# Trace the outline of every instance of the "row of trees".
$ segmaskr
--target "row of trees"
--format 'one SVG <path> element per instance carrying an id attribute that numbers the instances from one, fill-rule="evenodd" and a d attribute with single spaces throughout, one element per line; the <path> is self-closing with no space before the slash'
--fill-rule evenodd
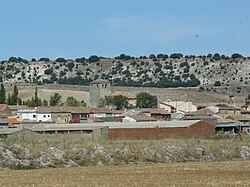
<path id="1" fill-rule="evenodd" d="M 169 55 L 165 54 L 160 54 L 154 55 L 156 54 L 151 54 L 147 57 L 148 56 L 141 56 L 138 58 L 143 59 L 151 58 L 149 59 L 161 58 L 165 59 L 170 58 L 176 59 L 185 57 L 186 58 L 194 58 L 198 57 L 203 58 L 212 58 L 216 60 L 223 59 L 227 59 L 231 58 L 229 56 L 221 55 L 219 53 L 204 55 L 198 55 L 200 56 L 192 55 L 187 55 L 185 56 L 181 53 L 174 53 Z M 80 58 L 76 58 L 75 61 L 83 63 L 87 61 L 90 62 L 96 62 L 103 58 L 96 55 L 92 55 L 88 58 L 82 57 Z M 115 57 L 115 59 L 120 60 L 131 60 L 136 58 L 134 57 L 129 55 L 123 54 L 118 55 L 120 56 Z M 7 60 L 10 62 L 19 62 L 28 63 L 28 60 L 24 59 L 20 57 L 11 57 Z M 245 57 L 244 56 L 238 53 L 235 53 L 231 55 L 231 57 L 232 59 L 241 58 Z M 60 57 L 54 60 L 57 62 L 67 62 L 67 59 L 63 58 L 64 57 Z M 41 57 L 43 58 L 39 58 L 38 61 L 48 62 L 52 60 L 46 57 Z M 33 62 L 37 61 L 34 57 L 30 60 Z"/>
<path id="2" fill-rule="evenodd" d="M 8 93 L 7 99 L 6 96 L 6 91 L 3 84 L 1 84 L 0 89 L 0 104 L 2 104 L 6 103 L 10 105 L 13 105 L 22 104 L 22 100 L 18 97 L 18 90 L 16 85 L 14 85 L 14 89 L 12 93 Z"/>
<path id="3" fill-rule="evenodd" d="M 14 85 L 14 89 L 12 94 L 9 93 L 7 99 L 6 98 L 6 92 L 3 84 L 1 84 L 0 87 L 0 104 L 16 105 L 18 104 L 21 105 L 25 105 L 30 107 L 45 106 L 55 106 L 64 105 L 74 107 L 86 106 L 86 102 L 85 104 L 84 100 L 80 101 L 71 96 L 67 98 L 65 103 L 62 103 L 61 98 L 62 100 L 62 96 L 58 93 L 54 93 L 54 95 L 50 96 L 50 97 L 49 101 L 45 100 L 42 101 L 38 96 L 38 88 L 36 87 L 35 89 L 34 96 L 26 101 L 22 101 L 18 96 L 18 89 L 16 85 Z"/>
<path id="4" fill-rule="evenodd" d="M 99 103 L 98 107 L 110 107 L 117 110 L 125 109 L 130 108 L 134 108 L 134 106 L 129 104 L 128 99 L 126 96 L 120 95 L 116 95 L 114 96 L 106 96 L 99 101 Z M 153 108 L 157 107 L 157 97 L 145 92 L 142 92 L 136 95 L 136 107 L 139 108 Z"/>

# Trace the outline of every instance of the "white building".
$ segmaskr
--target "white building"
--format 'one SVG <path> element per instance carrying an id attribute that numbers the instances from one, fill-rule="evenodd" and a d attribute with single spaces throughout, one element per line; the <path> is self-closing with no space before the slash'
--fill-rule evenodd
<path id="1" fill-rule="evenodd" d="M 52 120 L 51 115 L 51 111 L 49 109 L 37 108 L 33 109 L 29 109 L 19 110 L 17 112 L 17 120 L 23 122 L 23 121 L 32 122 L 51 122 Z"/>
<path id="2" fill-rule="evenodd" d="M 197 106 L 195 106 L 192 102 L 186 101 L 188 102 L 180 101 L 169 101 L 165 102 L 161 102 L 160 104 L 160 108 L 161 108 L 167 111 L 172 113 L 177 111 L 190 112 L 197 111 Z"/>

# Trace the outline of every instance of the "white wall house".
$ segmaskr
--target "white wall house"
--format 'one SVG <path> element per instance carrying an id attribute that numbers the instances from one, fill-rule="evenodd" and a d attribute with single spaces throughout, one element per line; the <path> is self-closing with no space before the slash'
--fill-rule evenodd
<path id="1" fill-rule="evenodd" d="M 46 110 L 42 109 L 38 108 L 40 109 L 30 109 L 18 110 L 17 113 L 17 117 L 18 115 L 17 120 L 20 121 L 25 121 L 42 122 L 51 122 L 52 120 L 51 116 L 51 112 L 47 109 Z"/>
<path id="2" fill-rule="evenodd" d="M 189 112 L 197 111 L 197 106 L 195 106 L 192 102 L 176 101 L 168 101 L 166 102 L 161 102 L 160 104 L 160 108 L 162 108 L 167 111 L 170 112 L 174 112 L 178 111 Z"/>

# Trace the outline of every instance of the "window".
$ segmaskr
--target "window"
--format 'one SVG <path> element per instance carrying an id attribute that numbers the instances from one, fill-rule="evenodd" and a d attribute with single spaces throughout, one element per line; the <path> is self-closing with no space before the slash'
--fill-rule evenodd
<path id="1" fill-rule="evenodd" d="M 48 119 L 50 116 L 51 115 L 48 115 Z"/>
<path id="2" fill-rule="evenodd" d="M 42 116 L 45 118 L 46 118 L 46 115 Z"/>
<path id="3" fill-rule="evenodd" d="M 33 118 L 36 118 L 36 115 L 33 115 Z"/>

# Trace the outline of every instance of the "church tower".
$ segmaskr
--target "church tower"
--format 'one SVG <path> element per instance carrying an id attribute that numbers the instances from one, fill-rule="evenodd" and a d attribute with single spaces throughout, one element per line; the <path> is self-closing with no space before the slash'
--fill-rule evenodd
<path id="1" fill-rule="evenodd" d="M 97 108 L 98 106 L 99 101 L 106 96 L 111 96 L 111 86 L 109 81 L 102 79 L 99 78 L 90 83 L 90 107 L 93 108 Z"/>

